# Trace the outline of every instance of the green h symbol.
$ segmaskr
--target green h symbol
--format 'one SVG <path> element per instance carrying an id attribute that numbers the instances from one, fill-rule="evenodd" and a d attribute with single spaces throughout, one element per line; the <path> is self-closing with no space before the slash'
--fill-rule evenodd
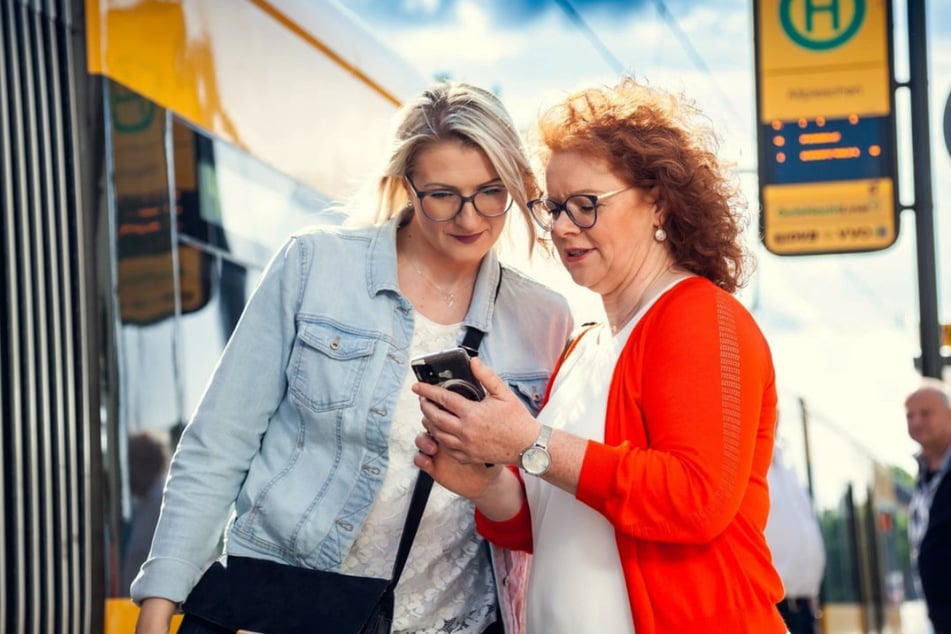
<path id="1" fill-rule="evenodd" d="M 840 9 L 839 4 L 839 0 L 833 0 L 823 5 L 819 5 L 812 0 L 806 0 L 804 6 L 806 30 L 811 32 L 814 31 L 813 17 L 816 13 L 823 12 L 831 13 L 832 25 L 833 32 L 838 32 L 839 28 Z"/>
<path id="2" fill-rule="evenodd" d="M 851 19 L 844 23 L 846 16 L 842 12 L 841 0 L 779 0 L 779 18 L 782 29 L 793 42 L 806 49 L 817 51 L 831 50 L 848 42 L 860 29 L 865 18 L 867 0 L 851 0 L 853 7 Z M 815 32 L 816 17 L 827 12 L 831 21 L 831 34 L 827 37 L 816 37 Z M 798 17 L 804 18 L 798 24 L 793 17 L 794 13 Z"/>

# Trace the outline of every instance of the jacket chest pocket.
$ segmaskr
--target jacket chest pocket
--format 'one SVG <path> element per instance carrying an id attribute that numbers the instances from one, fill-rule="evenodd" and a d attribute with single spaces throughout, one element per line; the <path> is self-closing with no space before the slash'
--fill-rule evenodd
<path id="1" fill-rule="evenodd" d="M 359 386 L 366 372 L 376 342 L 376 338 L 344 331 L 330 324 L 303 321 L 299 323 L 290 364 L 289 390 L 296 403 L 315 412 L 344 408 L 352 405 Z"/>

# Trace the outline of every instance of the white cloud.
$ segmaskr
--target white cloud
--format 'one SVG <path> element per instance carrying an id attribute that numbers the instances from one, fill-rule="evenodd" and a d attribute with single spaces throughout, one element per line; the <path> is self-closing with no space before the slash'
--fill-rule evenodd
<path id="1" fill-rule="evenodd" d="M 483 6 L 474 2 L 460 2 L 457 8 L 459 19 L 458 23 L 433 25 L 404 31 L 389 39 L 392 44 L 425 75 L 431 77 L 438 73 L 449 72 L 456 78 L 462 79 L 466 68 L 473 66 L 494 66 L 505 60 L 513 60 L 521 56 L 526 43 L 524 37 L 517 33 L 493 28 Z M 491 82 L 482 82 L 487 86 L 491 86 Z"/>

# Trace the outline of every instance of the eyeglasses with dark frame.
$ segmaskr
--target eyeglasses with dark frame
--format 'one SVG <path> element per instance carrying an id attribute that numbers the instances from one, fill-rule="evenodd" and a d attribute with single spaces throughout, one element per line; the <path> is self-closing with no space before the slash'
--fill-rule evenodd
<path id="1" fill-rule="evenodd" d="M 635 184 L 620 189 L 597 195 L 593 194 L 575 194 L 567 197 L 562 204 L 548 197 L 531 200 L 528 204 L 529 209 L 536 223 L 545 231 L 550 232 L 562 210 L 566 213 L 569 219 L 580 229 L 587 229 L 593 227 L 597 221 L 597 211 L 603 200 L 634 188 Z"/>
<path id="2" fill-rule="evenodd" d="M 488 218 L 500 217 L 508 212 L 512 204 L 513 200 L 505 186 L 501 185 L 492 185 L 481 188 L 470 196 L 464 196 L 453 189 L 438 189 L 426 191 L 420 191 L 407 174 L 405 178 L 418 198 L 422 213 L 428 218 L 436 222 L 447 222 L 452 220 L 460 213 L 467 202 L 471 203 L 476 212 L 482 216 Z"/>

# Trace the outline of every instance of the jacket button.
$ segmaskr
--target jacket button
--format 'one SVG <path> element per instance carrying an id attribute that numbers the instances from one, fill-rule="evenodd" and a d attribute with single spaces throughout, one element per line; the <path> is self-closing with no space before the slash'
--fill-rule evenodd
<path id="1" fill-rule="evenodd" d="M 330 344 L 330 348 L 333 350 L 338 350 L 340 347 L 340 342 L 339 337 L 333 340 Z"/>

